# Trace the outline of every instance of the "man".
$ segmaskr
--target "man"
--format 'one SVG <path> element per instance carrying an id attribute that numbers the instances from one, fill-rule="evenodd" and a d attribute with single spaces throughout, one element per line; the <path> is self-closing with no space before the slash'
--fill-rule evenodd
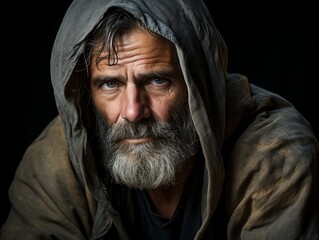
<path id="1" fill-rule="evenodd" d="M 308 123 L 291 104 L 279 96 L 249 83 L 245 76 L 227 73 L 227 49 L 203 2 L 191 0 L 177 1 L 93 1 L 75 0 L 69 7 L 56 38 L 51 57 L 51 76 L 59 114 L 27 150 L 11 185 L 9 194 L 12 206 L 8 219 L 1 229 L 1 239 L 310 239 L 318 239 L 318 142 Z"/>

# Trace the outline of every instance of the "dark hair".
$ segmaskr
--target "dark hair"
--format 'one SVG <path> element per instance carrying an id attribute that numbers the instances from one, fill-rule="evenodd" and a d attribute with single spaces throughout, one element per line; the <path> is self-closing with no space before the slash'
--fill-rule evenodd
<path id="1" fill-rule="evenodd" d="M 89 66 L 91 59 L 93 55 L 97 56 L 96 61 L 96 65 L 102 60 L 107 59 L 109 65 L 113 65 L 117 64 L 118 58 L 117 54 L 115 41 L 117 36 L 133 29 L 140 29 L 145 31 L 150 32 L 144 24 L 130 13 L 120 8 L 111 8 L 106 12 L 105 16 L 95 28 L 88 36 L 85 46 L 84 53 L 85 62 L 87 67 Z M 110 54 L 104 57 L 100 57 L 101 53 L 106 51 Z"/>

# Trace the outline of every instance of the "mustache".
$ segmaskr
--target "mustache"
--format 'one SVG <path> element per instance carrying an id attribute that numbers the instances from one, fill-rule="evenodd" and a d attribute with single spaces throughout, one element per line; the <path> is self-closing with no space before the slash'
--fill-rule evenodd
<path id="1" fill-rule="evenodd" d="M 118 124 L 114 124 L 111 126 L 107 126 L 107 133 L 105 137 L 112 142 L 119 142 L 125 139 L 148 138 L 160 138 L 171 139 L 176 138 L 177 131 L 170 123 L 163 121 L 155 121 L 151 119 L 145 119 L 134 123 L 132 122 L 127 122 Z"/>

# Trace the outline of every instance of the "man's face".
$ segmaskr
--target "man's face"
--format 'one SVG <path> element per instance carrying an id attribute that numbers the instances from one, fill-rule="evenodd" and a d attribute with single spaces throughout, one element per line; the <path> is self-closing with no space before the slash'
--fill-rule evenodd
<path id="1" fill-rule="evenodd" d="M 171 109 L 175 106 L 185 104 L 187 100 L 187 89 L 179 65 L 178 59 L 174 45 L 164 38 L 155 37 L 141 31 L 134 30 L 117 38 L 118 61 L 116 65 L 108 65 L 106 60 L 102 60 L 97 68 L 94 57 L 90 69 L 90 85 L 93 103 L 100 112 L 106 117 L 109 124 L 128 122 L 136 122 L 144 118 L 152 118 L 165 121 L 169 119 Z M 151 139 L 127 139 L 124 141 L 133 143 L 151 141 Z M 107 51 L 104 56 L 108 54 Z"/>
<path id="2" fill-rule="evenodd" d="M 174 45 L 165 39 L 153 36 L 144 32 L 134 30 L 117 38 L 118 63 L 114 65 L 108 65 L 106 60 L 101 61 L 97 68 L 94 57 L 90 67 L 90 87 L 96 114 L 98 133 L 104 155 L 104 163 L 110 171 L 117 182 L 123 183 L 131 187 L 143 189 L 149 189 L 164 185 L 173 184 L 176 173 L 182 168 L 184 162 L 190 158 L 196 151 L 197 137 L 187 106 L 187 92 L 186 85 L 183 79 Z"/>

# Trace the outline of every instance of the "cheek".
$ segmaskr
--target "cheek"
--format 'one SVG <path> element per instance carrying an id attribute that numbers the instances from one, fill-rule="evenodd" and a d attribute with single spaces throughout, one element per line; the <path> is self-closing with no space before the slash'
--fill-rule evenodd
<path id="1" fill-rule="evenodd" d="M 177 107 L 181 107 L 187 104 L 187 91 L 186 87 L 184 88 L 181 87 L 180 90 L 166 98 L 157 101 L 153 104 L 152 111 L 152 115 L 154 116 L 155 120 L 160 120 L 169 121 L 171 117 L 172 111 L 174 111 Z"/>
<path id="2" fill-rule="evenodd" d="M 103 98 L 100 98 L 96 96 L 91 98 L 95 107 L 102 115 L 107 122 L 107 123 L 112 124 L 116 123 L 120 112 L 119 108 L 117 105 L 117 104 L 107 101 Z"/>
<path id="3" fill-rule="evenodd" d="M 161 120 L 166 121 L 170 118 L 170 112 L 172 108 L 173 107 L 169 104 L 165 104 L 164 102 L 157 102 L 157 103 L 153 105 L 151 110 L 152 114 L 152 118 L 153 116 L 154 120 L 159 121 Z"/>

